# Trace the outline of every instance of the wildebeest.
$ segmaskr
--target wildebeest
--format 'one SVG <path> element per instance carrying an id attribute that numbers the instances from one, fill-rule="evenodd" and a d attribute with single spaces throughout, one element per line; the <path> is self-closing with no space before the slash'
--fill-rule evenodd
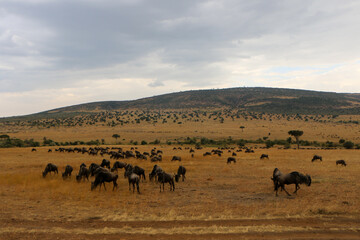
<path id="1" fill-rule="evenodd" d="M 132 167 L 131 164 L 127 169 L 126 167 L 126 171 L 131 171 L 139 176 L 141 180 L 141 176 L 143 179 L 144 180 L 146 180 L 145 174 L 145 170 L 143 168 L 136 166 Z"/>
<path id="2" fill-rule="evenodd" d="M 268 154 L 262 154 L 260 158 L 260 159 L 264 159 L 265 158 L 269 159 L 269 158 Z"/>
<path id="3" fill-rule="evenodd" d="M 182 181 L 184 181 L 186 172 L 186 168 L 182 166 L 179 166 L 177 173 L 175 176 L 175 181 L 178 182 L 180 177 L 181 175 L 182 177 Z"/>
<path id="4" fill-rule="evenodd" d="M 228 164 L 232 162 L 236 163 L 236 159 L 233 157 L 228 157 L 227 161 L 227 165 Z"/>
<path id="5" fill-rule="evenodd" d="M 155 156 L 151 158 L 151 162 L 155 162 L 162 161 L 162 157 L 160 154 L 159 156 Z"/>
<path id="6" fill-rule="evenodd" d="M 160 184 L 160 193 L 161 191 L 161 183 L 163 186 L 163 192 L 164 190 L 164 185 L 165 183 L 169 183 L 170 187 L 170 192 L 171 190 L 173 191 L 175 190 L 174 177 L 174 176 L 165 172 L 160 172 L 157 174 L 158 180 L 158 181 Z"/>
<path id="7" fill-rule="evenodd" d="M 32 148 L 31 152 L 33 152 L 38 151 L 34 148 Z"/>
<path id="8" fill-rule="evenodd" d="M 51 163 L 48 163 L 46 167 L 45 168 L 44 172 L 42 173 L 43 177 L 46 177 L 47 174 L 53 172 L 57 174 L 58 174 L 58 170 L 57 166 Z"/>
<path id="9" fill-rule="evenodd" d="M 211 153 L 210 152 L 206 152 L 202 155 L 205 156 L 211 156 Z"/>
<path id="10" fill-rule="evenodd" d="M 173 156 L 172 160 L 170 161 L 181 161 L 181 157 L 179 156 Z"/>
<path id="11" fill-rule="evenodd" d="M 318 155 L 314 155 L 311 161 L 313 162 L 317 160 L 318 160 L 322 161 L 322 157 Z"/>
<path id="12" fill-rule="evenodd" d="M 149 179 L 151 182 L 154 177 L 156 182 L 157 180 L 157 175 L 158 173 L 163 171 L 161 167 L 157 165 L 154 165 L 152 170 L 150 174 L 149 175 Z"/>
<path id="13" fill-rule="evenodd" d="M 48 152 L 52 152 L 52 149 L 48 149 Z"/>
<path id="14" fill-rule="evenodd" d="M 67 179 L 65 178 L 70 177 L 73 170 L 73 168 L 69 165 L 68 164 L 65 168 L 65 172 L 63 173 L 62 174 L 63 179 Z"/>
<path id="15" fill-rule="evenodd" d="M 116 161 L 113 165 L 112 169 L 111 167 L 111 172 L 117 171 L 118 168 L 120 168 L 120 169 L 125 167 L 127 164 L 124 162 L 122 162 Z"/>
<path id="16" fill-rule="evenodd" d="M 295 189 L 294 193 L 295 193 L 300 189 L 299 185 L 304 183 L 308 186 L 312 185 L 311 184 L 311 177 L 308 175 L 304 175 L 300 173 L 295 171 L 288 174 L 282 174 L 278 168 L 275 168 L 273 172 L 273 176 L 271 179 L 273 180 L 274 184 L 274 191 L 276 191 L 276 196 L 278 196 L 278 188 L 281 187 L 281 189 L 285 191 L 290 197 L 291 195 L 285 190 L 285 185 L 295 184 Z"/>
<path id="17" fill-rule="evenodd" d="M 136 185 L 137 191 L 140 195 L 139 186 L 140 179 L 139 175 L 138 175 L 132 171 L 134 169 L 129 169 L 125 171 L 125 177 L 129 178 L 128 179 L 129 187 L 129 191 L 131 191 L 131 183 L 133 186 L 133 193 L 135 189 L 135 185 Z"/>
<path id="18" fill-rule="evenodd" d="M 101 167 L 97 164 L 93 163 L 92 162 L 89 168 L 89 169 L 91 176 L 94 176 L 94 172 L 97 168 Z"/>
<path id="19" fill-rule="evenodd" d="M 346 160 L 337 160 L 336 163 L 336 165 L 340 165 L 338 164 L 345 166 L 347 165 L 345 161 Z"/>
<path id="20" fill-rule="evenodd" d="M 76 179 L 79 183 L 81 180 L 82 178 L 85 182 L 85 178 L 89 181 L 90 170 L 86 168 L 86 166 L 81 165 L 81 167 L 80 167 L 78 175 L 77 174 Z"/>
<path id="21" fill-rule="evenodd" d="M 101 164 L 99 165 L 102 167 L 108 167 L 106 168 L 110 169 L 110 161 L 105 159 L 103 159 Z"/>
<path id="22" fill-rule="evenodd" d="M 110 172 L 108 171 L 101 170 L 97 172 L 95 177 L 95 181 L 91 183 L 91 190 L 95 189 L 99 184 L 101 190 L 101 185 L 102 183 L 106 191 L 105 182 L 113 182 L 113 191 L 118 185 L 117 183 L 118 175 Z"/>

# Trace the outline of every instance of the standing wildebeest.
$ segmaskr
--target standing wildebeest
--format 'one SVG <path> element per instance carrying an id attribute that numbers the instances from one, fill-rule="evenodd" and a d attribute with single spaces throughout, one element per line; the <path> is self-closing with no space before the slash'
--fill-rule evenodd
<path id="1" fill-rule="evenodd" d="M 158 173 L 163 171 L 161 167 L 157 165 L 154 165 L 152 170 L 150 174 L 149 173 L 149 178 L 151 182 L 154 177 L 156 182 L 157 180 L 157 175 Z"/>
<path id="2" fill-rule="evenodd" d="M 322 157 L 318 155 L 314 155 L 311 161 L 313 162 L 317 160 L 318 160 L 322 161 Z"/>
<path id="3" fill-rule="evenodd" d="M 133 187 L 133 193 L 135 189 L 135 184 L 137 188 L 137 192 L 140 194 L 139 188 L 140 176 L 135 173 L 134 173 L 132 168 L 130 169 L 129 167 L 129 169 L 125 171 L 125 177 L 129 178 L 128 179 L 129 187 L 129 191 L 131 191 L 131 187 L 130 186 L 132 183 Z"/>
<path id="4" fill-rule="evenodd" d="M 91 183 L 91 190 L 95 189 L 99 184 L 101 190 L 101 185 L 102 183 L 106 191 L 105 182 L 113 182 L 113 191 L 116 187 L 117 189 L 118 184 L 117 183 L 118 175 L 110 172 L 106 170 L 101 170 L 97 172 L 95 177 L 95 181 Z"/>
<path id="5" fill-rule="evenodd" d="M 181 161 L 181 157 L 179 156 L 173 156 L 172 160 L 170 161 Z"/>
<path id="6" fill-rule="evenodd" d="M 46 167 L 45 168 L 44 172 L 42 173 L 43 177 L 46 177 L 47 173 L 50 173 L 50 175 L 52 171 L 53 172 L 57 174 L 58 174 L 58 170 L 57 166 L 51 163 L 48 163 Z"/>
<path id="7" fill-rule="evenodd" d="M 65 178 L 70 177 L 73 170 L 73 168 L 69 165 L 68 164 L 65 168 L 65 172 L 63 173 L 62 174 L 63 179 L 67 179 Z"/>
<path id="8" fill-rule="evenodd" d="M 94 173 L 96 169 L 100 167 L 98 164 L 93 163 L 92 162 L 89 168 L 89 169 L 91 176 L 94 176 Z"/>
<path id="9" fill-rule="evenodd" d="M 141 180 L 141 176 L 143 179 L 144 180 L 146 180 L 145 174 L 145 170 L 143 168 L 136 166 L 132 167 L 131 165 L 125 169 L 127 170 L 125 171 L 131 171 L 139 176 Z"/>
<path id="10" fill-rule="evenodd" d="M 111 172 L 117 171 L 118 168 L 120 168 L 120 169 L 125 167 L 127 164 L 124 162 L 122 162 L 116 161 L 113 165 L 112 169 L 111 167 Z"/>
<path id="11" fill-rule="evenodd" d="M 236 159 L 233 157 L 228 157 L 227 161 L 227 165 L 228 164 L 232 162 L 236 163 Z"/>
<path id="12" fill-rule="evenodd" d="M 85 178 L 89 181 L 90 170 L 85 167 L 87 166 L 83 166 L 86 164 L 82 165 L 80 166 L 82 167 L 80 167 L 78 175 L 76 175 L 76 179 L 79 183 L 81 180 L 82 178 L 84 182 L 85 180 Z"/>
<path id="13" fill-rule="evenodd" d="M 30 151 L 33 152 L 38 151 L 34 148 Z"/>
<path id="14" fill-rule="evenodd" d="M 99 166 L 104 167 L 108 167 L 106 168 L 110 169 L 110 161 L 105 159 L 103 159 L 101 165 Z"/>
<path id="15" fill-rule="evenodd" d="M 161 183 L 163 186 L 163 192 L 164 190 L 164 185 L 165 183 L 169 183 L 170 187 L 170 192 L 171 190 L 173 191 L 175 190 L 174 177 L 174 176 L 165 172 L 160 172 L 157 174 L 158 180 L 158 181 L 160 184 L 160 193 L 161 191 Z"/>
<path id="16" fill-rule="evenodd" d="M 48 152 L 52 152 L 52 149 L 48 149 Z"/>
<path id="17" fill-rule="evenodd" d="M 291 196 L 286 190 L 284 185 L 287 184 L 285 185 L 295 184 L 295 189 L 294 193 L 298 193 L 297 192 L 300 188 L 299 184 L 305 183 L 308 186 L 312 185 L 311 184 L 311 177 L 308 175 L 304 175 L 298 172 L 292 172 L 288 174 L 282 174 L 279 170 L 278 168 L 275 168 L 273 173 L 273 177 L 272 179 L 274 183 L 274 187 L 276 192 L 276 196 L 278 196 L 278 188 L 281 187 L 281 189 L 285 191 L 289 196 Z"/>
<path id="18" fill-rule="evenodd" d="M 202 155 L 205 156 L 211 156 L 211 153 L 210 152 L 206 152 Z"/>
<path id="19" fill-rule="evenodd" d="M 346 160 L 337 160 L 336 163 L 336 165 L 340 165 L 338 164 L 345 166 L 347 165 L 345 161 Z"/>
<path id="20" fill-rule="evenodd" d="M 186 172 L 186 168 L 182 166 L 179 166 L 177 173 L 175 176 L 176 183 L 177 181 L 178 183 L 180 176 L 182 176 L 182 181 L 184 181 Z"/>
<path id="21" fill-rule="evenodd" d="M 269 158 L 268 154 L 262 154 L 260 158 L 260 159 L 264 159 L 265 158 L 269 159 Z"/>

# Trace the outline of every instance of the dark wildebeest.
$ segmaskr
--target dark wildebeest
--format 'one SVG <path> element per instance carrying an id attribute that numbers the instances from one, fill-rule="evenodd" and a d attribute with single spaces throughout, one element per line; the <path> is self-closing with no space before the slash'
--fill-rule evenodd
<path id="1" fill-rule="evenodd" d="M 160 184 L 160 193 L 161 191 L 161 183 L 163 186 L 163 192 L 164 190 L 164 185 L 165 183 L 169 183 L 170 187 L 170 192 L 171 190 L 173 191 L 175 190 L 174 177 L 174 176 L 165 172 L 160 172 L 157 174 L 158 180 L 158 181 Z"/>
<path id="2" fill-rule="evenodd" d="M 130 169 L 129 167 L 129 169 L 125 171 L 125 177 L 129 178 L 128 179 L 129 187 L 129 191 L 131 191 L 131 187 L 130 186 L 132 183 L 133 187 L 133 193 L 135 189 L 135 185 L 136 185 L 137 191 L 140 195 L 139 186 L 140 178 L 137 174 L 133 172 L 133 169 Z"/>
<path id="3" fill-rule="evenodd" d="M 73 170 L 73 168 L 69 165 L 68 164 L 65 168 L 65 172 L 63 173 L 62 174 L 63 179 L 67 179 L 65 178 L 70 177 Z"/>
<path id="4" fill-rule="evenodd" d="M 38 151 L 34 148 L 30 151 L 33 152 Z"/>
<path id="5" fill-rule="evenodd" d="M 282 174 L 279 170 L 278 168 L 274 168 L 273 175 L 272 179 L 274 183 L 274 189 L 276 192 L 276 196 L 278 196 L 278 190 L 280 186 L 282 190 L 284 190 L 290 197 L 291 195 L 285 190 L 285 185 L 295 184 L 295 189 L 294 193 L 298 193 L 296 192 L 300 189 L 299 185 L 304 183 L 308 186 L 312 185 L 311 184 L 311 177 L 308 175 L 304 175 L 298 172 L 292 172 L 288 174 Z"/>
<path id="6" fill-rule="evenodd" d="M 313 162 L 317 160 L 318 160 L 322 161 L 322 157 L 318 155 L 314 155 L 311 161 Z"/>
<path id="7" fill-rule="evenodd" d="M 100 167 L 98 164 L 93 163 L 92 162 L 89 168 L 89 169 L 91 176 L 94 176 L 94 173 L 96 169 Z"/>
<path id="8" fill-rule="evenodd" d="M 132 168 L 133 173 L 137 174 L 140 178 L 140 179 L 143 178 L 143 180 L 146 180 L 145 174 L 145 170 L 143 168 L 136 166 L 134 166 L 133 170 Z"/>
<path id="9" fill-rule="evenodd" d="M 108 167 L 106 168 L 110 169 L 110 161 L 105 159 L 103 159 L 101 165 L 99 166 L 104 167 Z"/>
<path id="10" fill-rule="evenodd" d="M 84 163 L 83 162 L 80 166 L 80 168 L 85 167 L 86 167 L 86 164 Z"/>
<path id="11" fill-rule="evenodd" d="M 46 177 L 47 174 L 53 172 L 57 174 L 58 174 L 58 170 L 57 166 L 51 163 L 48 163 L 46 167 L 45 168 L 44 172 L 42 173 L 43 177 Z"/>
<path id="12" fill-rule="evenodd" d="M 99 190 L 101 189 L 101 185 L 102 183 L 106 191 L 105 182 L 113 182 L 113 191 L 116 187 L 117 189 L 118 184 L 117 183 L 118 175 L 110 172 L 106 170 L 104 172 L 103 168 L 96 173 L 95 177 L 95 181 L 91 183 L 91 190 L 95 189 L 98 185 L 100 185 L 100 189 Z"/>
<path id="13" fill-rule="evenodd" d="M 150 174 L 149 173 L 149 178 L 151 182 L 154 177 L 156 182 L 157 180 L 157 175 L 158 173 L 163 171 L 161 167 L 157 165 L 154 165 L 154 166 Z"/>
<path id="14" fill-rule="evenodd" d="M 117 171 L 118 168 L 122 169 L 123 168 L 127 165 L 125 162 L 122 162 L 116 161 L 113 165 L 112 169 L 111 167 L 111 172 Z"/>
<path id="15" fill-rule="evenodd" d="M 172 160 L 170 161 L 181 161 L 181 157 L 179 156 L 173 156 Z"/>
<path id="16" fill-rule="evenodd" d="M 268 154 L 262 154 L 260 158 L 260 159 L 264 159 L 265 158 L 269 159 L 269 158 Z"/>
<path id="17" fill-rule="evenodd" d="M 347 165 L 345 161 L 346 160 L 337 160 L 336 163 L 336 165 L 340 165 L 338 164 L 345 166 Z"/>
<path id="18" fill-rule="evenodd" d="M 153 162 L 162 161 L 162 157 L 160 154 L 159 156 L 155 156 L 151 158 L 151 162 Z"/>
<path id="19" fill-rule="evenodd" d="M 202 155 L 205 156 L 211 156 L 211 153 L 210 152 L 206 152 Z"/>
<path id="20" fill-rule="evenodd" d="M 81 180 L 82 178 L 84 182 L 85 180 L 85 178 L 89 181 L 90 170 L 86 168 L 86 166 L 81 165 L 81 167 L 80 167 L 78 175 L 77 174 L 76 179 L 79 183 Z"/>
<path id="21" fill-rule="evenodd" d="M 52 149 L 48 149 L 48 152 L 52 152 Z"/>
<path id="22" fill-rule="evenodd" d="M 232 162 L 236 163 L 236 159 L 233 157 L 228 157 L 227 161 L 227 165 L 228 164 Z"/>
<path id="23" fill-rule="evenodd" d="M 182 166 L 179 166 L 177 173 L 175 176 L 176 183 L 177 181 L 178 183 L 180 176 L 182 176 L 182 181 L 184 181 L 186 172 L 186 168 Z"/>

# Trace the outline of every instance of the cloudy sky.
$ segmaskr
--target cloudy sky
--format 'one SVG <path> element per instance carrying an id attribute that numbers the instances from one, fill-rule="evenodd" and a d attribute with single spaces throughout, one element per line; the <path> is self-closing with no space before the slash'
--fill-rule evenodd
<path id="1" fill-rule="evenodd" d="M 0 117 L 27 114 L 80 103 L 111 100 L 131 100 L 165 93 L 196 89 L 263 86 L 342 92 L 360 92 L 360 0 L 237 0 L 207 1 L 99 0 L 0 0 Z"/>

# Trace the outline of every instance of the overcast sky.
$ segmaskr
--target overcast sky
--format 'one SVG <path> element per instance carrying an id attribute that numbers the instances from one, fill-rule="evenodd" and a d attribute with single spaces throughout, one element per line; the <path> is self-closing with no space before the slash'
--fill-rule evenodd
<path id="1" fill-rule="evenodd" d="M 182 1 L 119 0 L 0 0 L 0 117 L 28 114 L 60 107 L 88 102 L 112 100 L 130 100 L 167 93 L 195 89 L 242 87 L 276 87 L 341 92 L 360 92 L 360 0 L 264 0 Z"/>

